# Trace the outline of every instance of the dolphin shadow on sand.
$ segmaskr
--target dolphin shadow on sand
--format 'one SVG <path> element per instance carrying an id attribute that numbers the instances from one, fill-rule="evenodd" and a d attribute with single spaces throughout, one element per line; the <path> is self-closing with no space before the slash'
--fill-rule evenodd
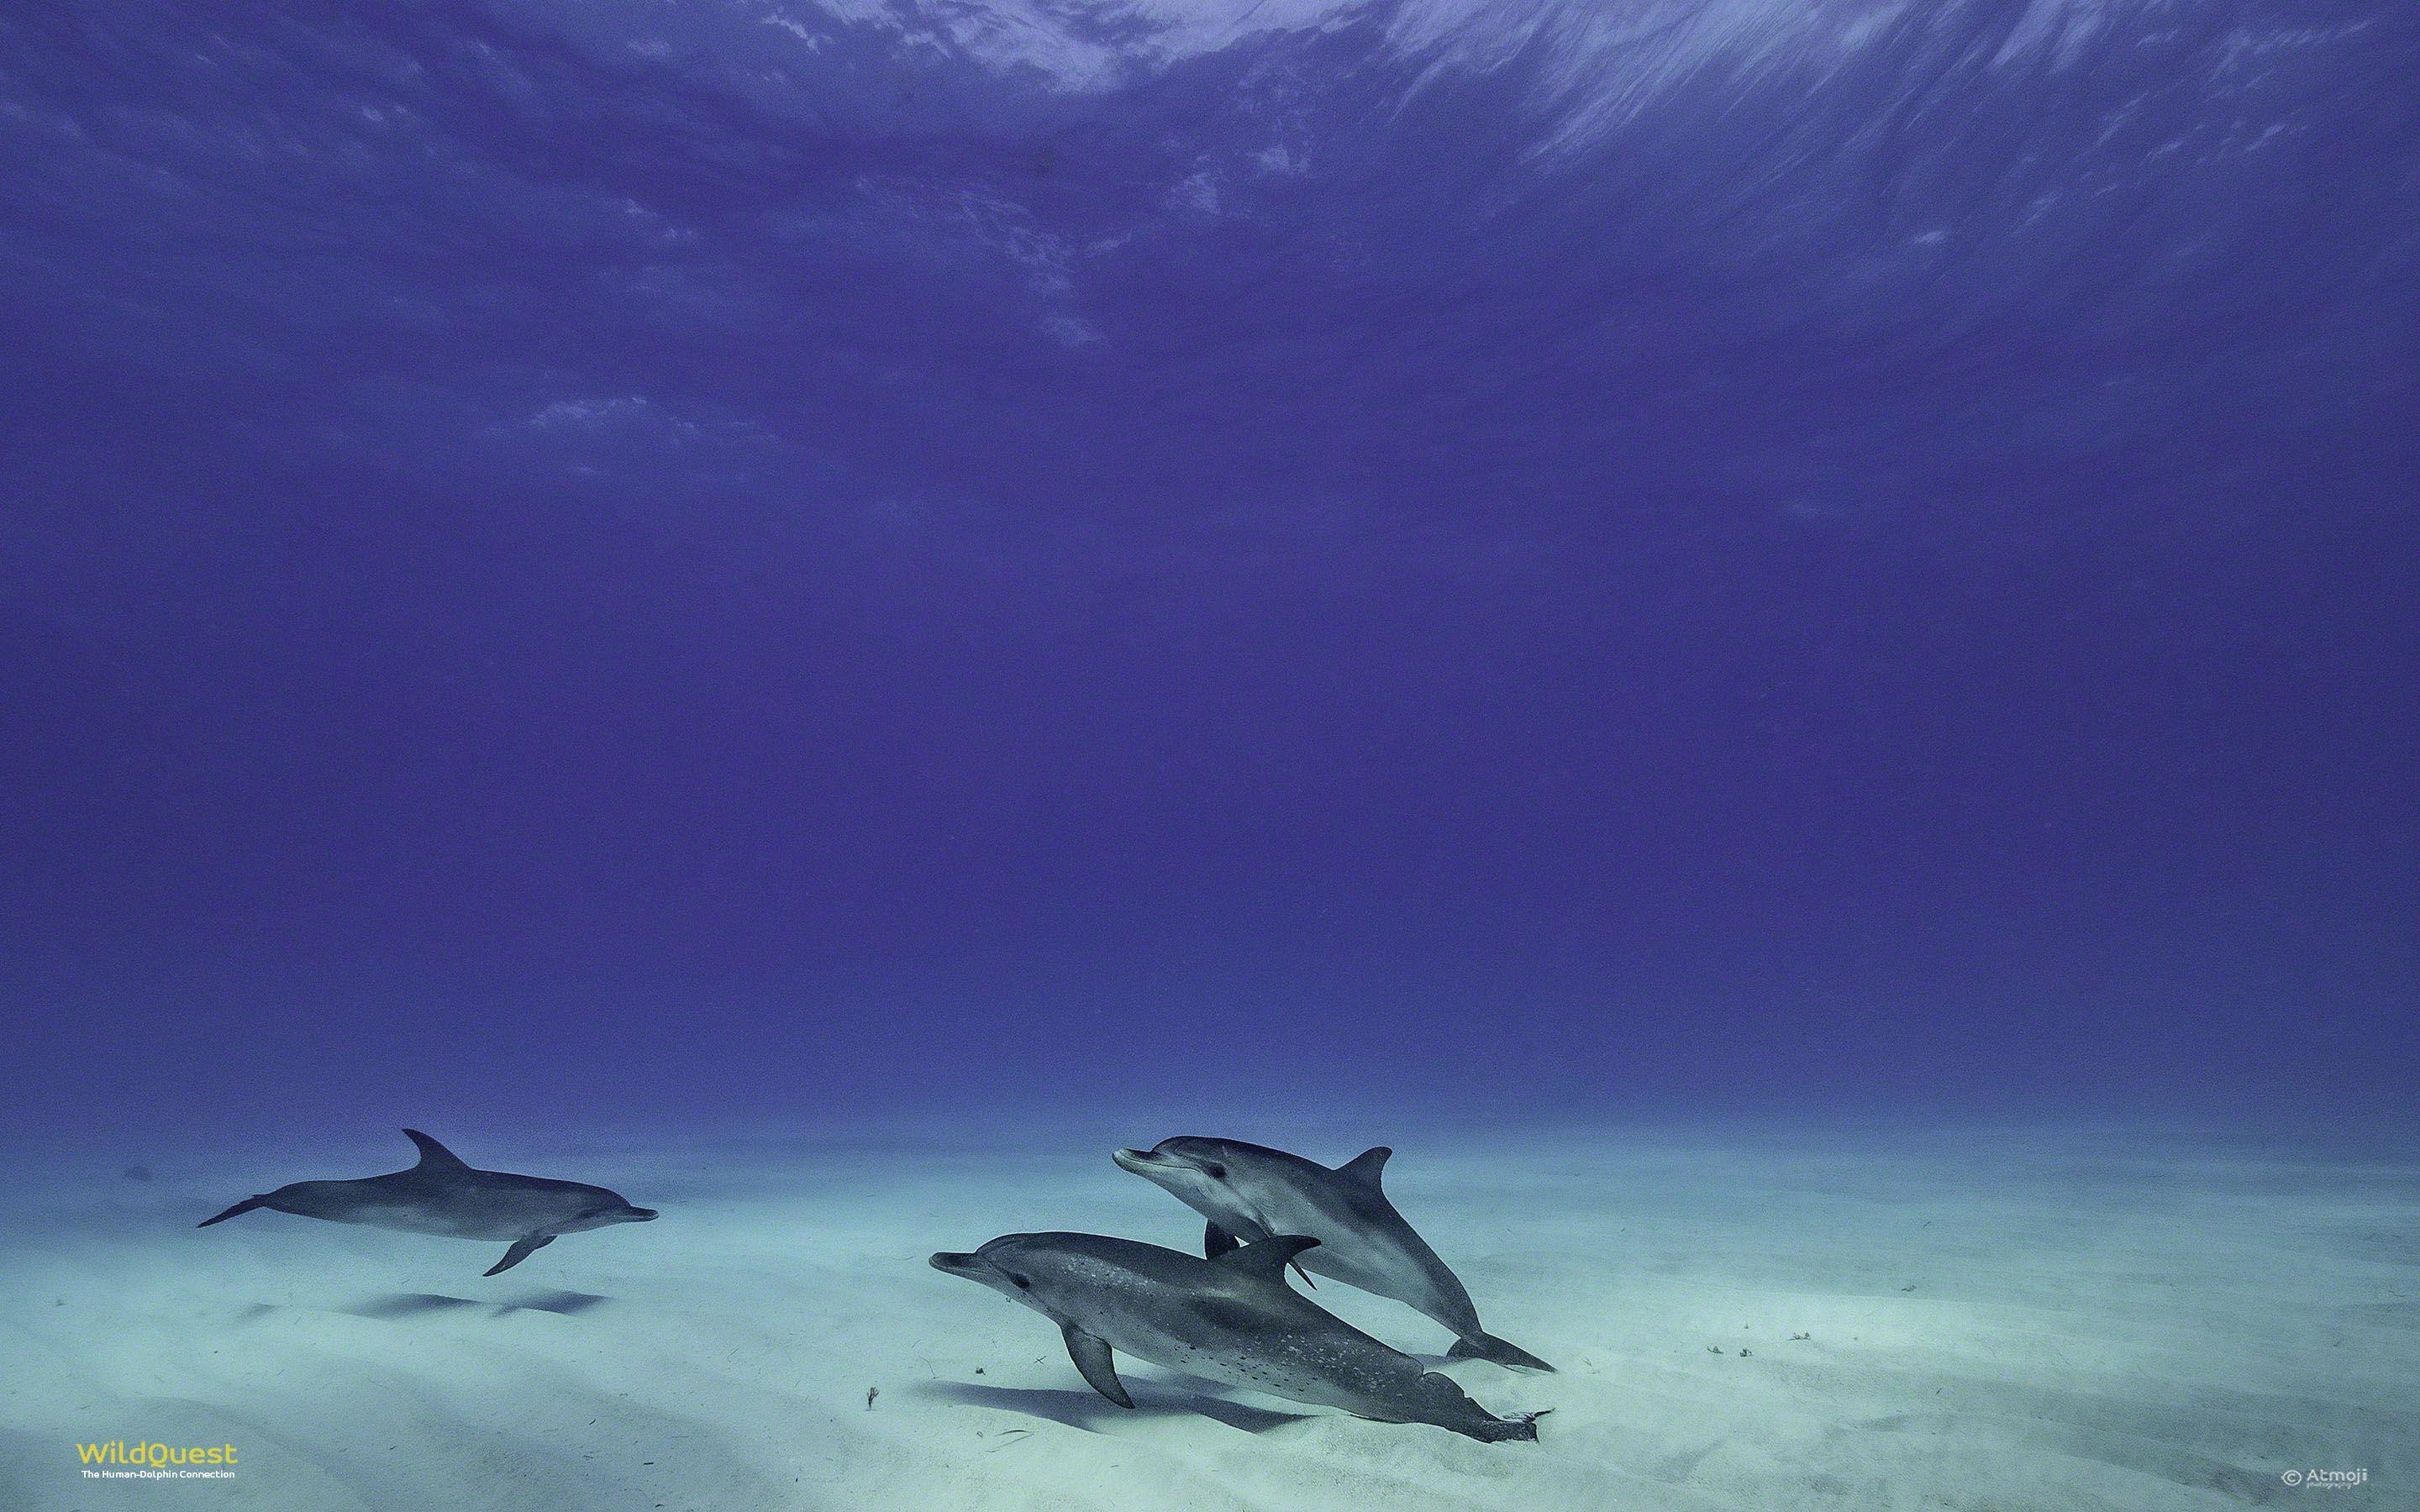
<path id="1" fill-rule="evenodd" d="M 1070 1390 L 1015 1388 L 960 1381 L 930 1381 L 910 1388 L 912 1394 L 955 1404 L 1022 1413 L 1089 1432 L 1100 1432 L 1098 1425 L 1141 1417 L 1205 1416 L 1244 1433 L 1258 1434 L 1317 1415 L 1264 1410 L 1207 1394 L 1139 1382 L 1133 1383 L 1134 1409 L 1123 1409 L 1094 1393 Z"/>
<path id="2" fill-rule="evenodd" d="M 323 1310 L 373 1320 L 396 1320 L 431 1315 L 479 1312 L 494 1319 L 535 1310 L 570 1318 L 613 1301 L 599 1294 L 566 1290 L 535 1291 L 519 1299 L 472 1299 L 433 1292 L 381 1292 Z M 324 1309 L 295 1307 L 291 1304 L 255 1303 L 237 1316 L 240 1322 L 251 1323 L 288 1310 L 319 1311 Z"/>
<path id="3" fill-rule="evenodd" d="M 415 1292 L 380 1293 L 334 1310 L 357 1317 L 377 1319 L 391 1319 L 438 1313 L 476 1310 L 497 1318 L 519 1312 L 540 1311 L 567 1317 L 585 1312 L 613 1300 L 602 1295 L 565 1290 L 535 1292 L 519 1299 L 473 1300 L 438 1293 Z"/>

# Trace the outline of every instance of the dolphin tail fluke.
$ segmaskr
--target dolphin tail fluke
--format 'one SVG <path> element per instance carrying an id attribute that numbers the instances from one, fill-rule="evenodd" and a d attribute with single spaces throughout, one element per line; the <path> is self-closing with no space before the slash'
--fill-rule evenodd
<path id="1" fill-rule="evenodd" d="M 1539 1436 L 1536 1422 L 1553 1409 L 1545 1409 L 1535 1412 L 1520 1414 L 1511 1418 L 1488 1420 L 1466 1431 L 1474 1438 L 1486 1443 L 1515 1442 L 1536 1442 Z"/>
<path id="2" fill-rule="evenodd" d="M 257 1195 L 249 1197 L 201 1222 L 195 1227 L 202 1227 L 213 1226 L 264 1206 L 267 1200 L 266 1196 Z"/>
<path id="3" fill-rule="evenodd" d="M 1511 1368 L 1550 1373 L 1554 1372 L 1554 1366 L 1500 1338 L 1482 1333 L 1457 1341 L 1447 1352 L 1450 1359 L 1481 1359 Z"/>

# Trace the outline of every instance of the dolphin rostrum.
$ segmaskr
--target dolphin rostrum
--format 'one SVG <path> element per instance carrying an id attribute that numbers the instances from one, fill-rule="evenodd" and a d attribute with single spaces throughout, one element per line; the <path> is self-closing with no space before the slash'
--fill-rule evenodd
<path id="1" fill-rule="evenodd" d="M 259 1208 L 336 1222 L 473 1240 L 510 1242 L 508 1249 L 487 1276 L 513 1268 L 561 1234 L 656 1218 L 657 1211 L 635 1207 L 612 1191 L 589 1184 L 472 1168 L 425 1133 L 403 1131 L 420 1150 L 420 1162 L 409 1169 L 364 1179 L 302 1181 L 244 1199 L 197 1226 L 206 1227 Z"/>
<path id="2" fill-rule="evenodd" d="M 994 1288 L 1057 1322 L 1078 1370 L 1098 1393 L 1122 1408 L 1134 1405 L 1114 1369 L 1113 1349 L 1186 1374 L 1290 1399 L 1324 1405 L 1377 1421 L 1430 1424 L 1485 1442 L 1536 1440 L 1535 1413 L 1498 1419 L 1470 1399 L 1453 1381 L 1345 1323 L 1290 1288 L 1283 1276 L 1288 1262 L 1318 1242 L 1300 1236 L 1274 1236 L 1208 1260 L 1142 1242 L 1086 1234 L 1048 1232 L 1004 1236 L 971 1253 L 934 1254 L 932 1266 Z"/>
<path id="3" fill-rule="evenodd" d="M 1214 1258 L 1241 1242 L 1286 1232 L 1316 1238 L 1320 1246 L 1303 1256 L 1297 1267 L 1406 1304 L 1457 1335 L 1450 1357 L 1482 1359 L 1515 1368 L 1551 1372 L 1551 1365 L 1484 1331 L 1466 1287 L 1397 1211 L 1381 1188 L 1381 1172 L 1392 1149 L 1377 1146 L 1332 1171 L 1298 1155 L 1237 1141 L 1185 1136 L 1166 1139 L 1150 1151 L 1124 1149 L 1113 1155 L 1119 1165 L 1167 1189 L 1208 1218 L 1204 1250 Z"/>

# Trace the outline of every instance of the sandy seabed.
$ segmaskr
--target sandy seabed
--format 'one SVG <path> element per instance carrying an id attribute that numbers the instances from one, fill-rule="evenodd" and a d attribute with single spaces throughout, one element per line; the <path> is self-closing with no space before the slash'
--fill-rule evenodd
<path id="1" fill-rule="evenodd" d="M 440 1130 L 473 1165 L 597 1180 L 665 1212 L 660 1222 L 567 1236 L 510 1273 L 482 1280 L 495 1247 L 258 1213 L 203 1232 L 191 1226 L 233 1199 L 302 1177 L 365 1175 L 411 1163 L 400 1136 L 375 1131 L 317 1153 L 189 1150 L 130 1180 L 113 1150 L 81 1164 L 10 1156 L 0 1259 L 0 1504 L 10 1507 L 537 1508 L 1621 1507 L 1735 1509 L 2420 1506 L 2420 1165 L 2276 1155 L 2099 1129 L 1765 1134 L 1624 1128 L 1419 1136 L 1368 1125 L 1249 1127 L 1117 1129 L 1010 1145 L 980 1127 L 837 1140 Z M 1389 1136 L 1393 1199 L 1467 1281 L 1490 1330 L 1559 1365 L 1552 1377 L 1440 1359 L 1450 1336 L 1405 1307 L 1323 1282 L 1317 1301 L 1450 1374 L 1496 1412 L 1552 1409 L 1537 1443 L 1491 1444 L 1201 1385 L 1122 1357 L 1137 1410 L 1121 1411 L 1085 1387 L 1044 1318 L 926 1267 L 925 1256 L 1021 1229 L 1085 1228 L 1191 1248 L 1199 1219 L 1108 1160 L 1109 1147 L 1182 1132 L 1263 1138 L 1333 1164 Z M 233 1480 L 87 1480 L 75 1445 L 113 1440 L 236 1446 Z"/>

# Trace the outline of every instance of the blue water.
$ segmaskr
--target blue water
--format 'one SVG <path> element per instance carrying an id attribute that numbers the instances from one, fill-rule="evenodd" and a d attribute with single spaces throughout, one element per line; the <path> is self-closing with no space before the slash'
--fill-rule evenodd
<path id="1" fill-rule="evenodd" d="M 239 1125 L 371 1101 L 602 1117 L 1252 1088 L 1273 1095 L 1472 1100 L 1505 1111 L 1769 1103 L 2273 1110 L 2276 1129 L 2411 1111 L 2420 871 L 2414 767 L 2420 26 L 2394 4 L 1353 4 L 936 8 L 109 2 L 23 10 L 0 24 L 0 733 L 9 1120 L 121 1117 Z"/>
<path id="2" fill-rule="evenodd" d="M 370 1150 L 397 1127 L 532 1131 L 624 1151 L 721 1129 L 1125 1126 L 1142 1144 L 1213 1108 L 1236 1138 L 1316 1112 L 1371 1143 L 1404 1127 L 1517 1130 L 1671 1118 L 1699 1130 L 2151 1122 L 2239 1146 L 2409 1150 L 2420 1069 L 2420 11 L 2393 0 L 1425 0 L 1089 3 L 54 0 L 0 20 L 0 1132 L 21 1149 L 111 1139 L 207 1194 L 212 1150 Z"/>

